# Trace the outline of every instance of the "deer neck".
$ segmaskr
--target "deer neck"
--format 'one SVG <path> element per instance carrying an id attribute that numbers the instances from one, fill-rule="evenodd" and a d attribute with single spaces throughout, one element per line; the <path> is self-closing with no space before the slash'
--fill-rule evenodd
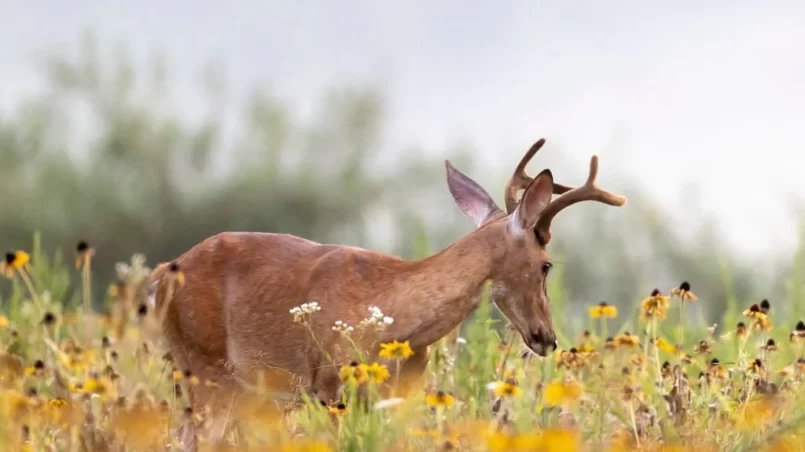
<path id="1" fill-rule="evenodd" d="M 394 335 L 396 340 L 410 340 L 411 346 L 418 349 L 429 346 L 448 334 L 470 315 L 479 304 L 484 284 L 489 279 L 503 255 L 501 231 L 493 226 L 477 229 L 442 251 L 422 260 L 413 262 L 398 276 L 396 288 L 400 296 L 394 298 Z"/>

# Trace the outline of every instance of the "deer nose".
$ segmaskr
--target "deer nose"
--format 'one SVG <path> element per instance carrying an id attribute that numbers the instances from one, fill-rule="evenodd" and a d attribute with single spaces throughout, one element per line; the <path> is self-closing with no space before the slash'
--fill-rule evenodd
<path id="1" fill-rule="evenodd" d="M 531 334 L 531 340 L 529 346 L 533 351 L 542 356 L 546 356 L 557 349 L 558 345 L 554 334 L 543 334 L 540 330 L 539 332 Z"/>

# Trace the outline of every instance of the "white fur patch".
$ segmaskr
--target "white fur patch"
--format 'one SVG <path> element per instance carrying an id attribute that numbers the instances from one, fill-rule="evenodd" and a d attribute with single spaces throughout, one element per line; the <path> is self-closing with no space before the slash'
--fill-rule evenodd
<path id="1" fill-rule="evenodd" d="M 157 290 L 158 282 L 155 282 L 148 288 L 147 303 L 151 308 L 156 308 L 156 294 Z"/>

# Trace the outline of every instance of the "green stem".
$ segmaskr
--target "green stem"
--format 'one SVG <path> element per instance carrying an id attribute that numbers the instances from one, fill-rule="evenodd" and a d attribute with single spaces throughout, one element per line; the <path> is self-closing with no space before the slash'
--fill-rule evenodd
<path id="1" fill-rule="evenodd" d="M 680 305 L 679 312 L 679 320 L 678 335 L 677 342 L 680 347 L 682 347 L 684 342 L 684 328 L 685 322 L 684 303 L 684 299 L 680 297 L 679 301 Z"/>

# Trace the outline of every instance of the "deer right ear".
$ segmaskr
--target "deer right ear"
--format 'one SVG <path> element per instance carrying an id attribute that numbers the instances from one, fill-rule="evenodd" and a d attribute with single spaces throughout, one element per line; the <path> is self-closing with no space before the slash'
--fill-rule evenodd
<path id="1" fill-rule="evenodd" d="M 518 234 L 533 229 L 536 225 L 540 215 L 550 203 L 553 193 L 553 178 L 550 169 L 545 169 L 536 177 L 531 182 L 526 188 L 519 203 L 510 218 L 510 229 L 513 233 Z"/>
<path id="2" fill-rule="evenodd" d="M 447 181 L 449 189 L 456 203 L 465 214 L 479 227 L 487 221 L 492 216 L 500 210 L 487 191 L 473 180 L 456 169 L 447 159 L 445 163 L 447 174 Z"/>

